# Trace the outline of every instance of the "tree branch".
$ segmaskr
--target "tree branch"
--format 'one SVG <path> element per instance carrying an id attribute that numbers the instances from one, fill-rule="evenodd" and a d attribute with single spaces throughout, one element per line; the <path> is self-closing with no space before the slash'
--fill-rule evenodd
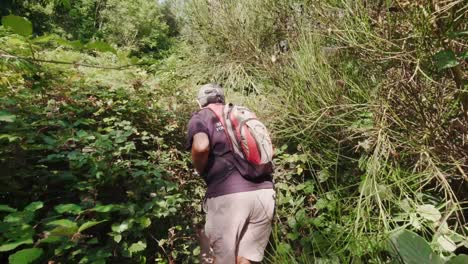
<path id="1" fill-rule="evenodd" d="M 1 54 L 0 52 L 0 57 L 3 58 L 15 59 L 24 60 L 33 63 L 37 62 L 42 63 L 62 64 L 65 65 L 72 65 L 76 67 L 81 66 L 81 67 L 96 68 L 101 69 L 116 70 L 120 70 L 132 67 L 133 66 L 141 66 L 145 65 L 148 66 L 152 64 L 147 63 L 131 64 L 120 66 L 107 66 L 97 65 L 82 63 L 74 62 L 70 62 L 54 60 L 46 60 L 33 58 L 18 56 L 10 54 Z"/>

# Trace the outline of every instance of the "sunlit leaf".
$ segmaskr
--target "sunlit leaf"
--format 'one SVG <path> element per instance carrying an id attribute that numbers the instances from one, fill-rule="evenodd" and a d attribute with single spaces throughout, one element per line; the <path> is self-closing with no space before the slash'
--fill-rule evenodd
<path id="1" fill-rule="evenodd" d="M 122 235 L 118 234 L 120 235 L 117 235 L 113 236 L 114 241 L 117 243 L 119 243 L 121 241 L 122 237 Z"/>
<path id="2" fill-rule="evenodd" d="M 24 238 L 17 241 L 4 243 L 5 244 L 0 245 L 0 252 L 3 252 L 12 250 L 21 245 L 26 244 L 32 244 L 33 242 L 32 238 Z"/>
<path id="3" fill-rule="evenodd" d="M 112 230 L 113 231 L 119 233 L 126 231 L 129 227 L 129 226 L 128 222 L 124 221 L 123 223 L 119 224 L 113 224 L 111 228 Z"/>
<path id="4" fill-rule="evenodd" d="M 141 241 L 136 242 L 138 243 L 134 243 L 128 248 L 130 249 L 128 249 L 130 253 L 134 253 L 142 251 L 146 248 L 146 243 L 145 243 Z"/>
<path id="5" fill-rule="evenodd" d="M 27 206 L 24 210 L 32 212 L 37 210 L 43 207 L 43 202 L 39 201 L 35 201 L 37 202 L 33 202 Z"/>
<path id="6" fill-rule="evenodd" d="M 433 205 L 428 204 L 424 204 L 417 207 L 416 211 L 425 219 L 429 220 L 433 222 L 440 220 L 441 216 L 441 214 L 437 208 Z"/>
<path id="7" fill-rule="evenodd" d="M 6 27 L 10 28 L 13 32 L 13 33 L 26 37 L 32 35 L 32 23 L 27 19 L 23 17 L 12 15 L 7 15 L 9 16 L 2 17 L 2 24 Z"/>
<path id="8" fill-rule="evenodd" d="M 113 47 L 106 43 L 102 41 L 96 41 L 89 43 L 85 46 L 86 48 L 96 50 L 102 52 L 109 52 L 116 53 L 116 51 Z"/>
<path id="9" fill-rule="evenodd" d="M 82 225 L 79 227 L 78 232 L 81 232 L 103 222 L 109 221 L 107 220 L 103 220 L 101 221 L 90 221 L 86 222 Z"/>
<path id="10" fill-rule="evenodd" d="M 104 213 L 112 211 L 120 210 L 120 206 L 112 204 L 107 204 L 109 205 L 98 205 L 91 209 L 94 211 Z"/>
<path id="11" fill-rule="evenodd" d="M 60 220 L 55 220 L 51 222 L 47 223 L 47 225 L 60 226 L 70 228 L 76 228 L 77 226 L 78 225 L 74 222 L 70 220 L 66 219 L 58 219 Z"/>
<path id="12" fill-rule="evenodd" d="M 43 249 L 39 248 L 30 248 L 28 249 L 24 249 L 19 251 L 14 254 L 9 256 L 9 264 L 26 264 L 34 262 L 37 259 L 43 254 Z"/>
<path id="13" fill-rule="evenodd" d="M 9 205 L 0 204 L 0 211 L 7 212 L 16 212 L 17 210 L 8 206 Z"/>
<path id="14" fill-rule="evenodd" d="M 0 111 L 0 121 L 6 122 L 10 123 L 15 121 L 16 120 L 16 116 L 8 112 L 4 111 Z"/>
<path id="15" fill-rule="evenodd" d="M 444 235 L 443 235 L 439 237 L 438 237 L 437 241 L 440 246 L 444 251 L 451 252 L 455 251 L 457 247 L 455 243 L 448 237 Z"/>

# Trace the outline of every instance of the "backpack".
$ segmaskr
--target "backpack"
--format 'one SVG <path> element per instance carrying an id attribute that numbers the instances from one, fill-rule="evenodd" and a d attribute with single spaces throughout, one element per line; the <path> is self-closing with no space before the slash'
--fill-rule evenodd
<path id="1" fill-rule="evenodd" d="M 235 164 L 237 168 L 244 178 L 254 181 L 262 179 L 262 176 L 270 175 L 273 171 L 273 147 L 269 133 L 265 125 L 256 117 L 255 113 L 244 107 L 231 104 L 221 105 L 223 104 L 209 104 L 206 108 L 210 109 L 217 117 L 222 124 L 237 164 Z"/>

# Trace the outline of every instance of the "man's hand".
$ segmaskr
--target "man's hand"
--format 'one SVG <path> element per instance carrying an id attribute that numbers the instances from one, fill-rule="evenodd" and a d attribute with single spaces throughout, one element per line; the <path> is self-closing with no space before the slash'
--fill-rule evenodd
<path id="1" fill-rule="evenodd" d="M 209 145 L 209 139 L 207 134 L 205 133 L 198 133 L 193 136 L 192 148 L 191 151 L 192 156 L 192 160 L 194 164 L 196 170 L 201 176 L 206 166 L 208 161 L 209 151 L 210 146 Z"/>

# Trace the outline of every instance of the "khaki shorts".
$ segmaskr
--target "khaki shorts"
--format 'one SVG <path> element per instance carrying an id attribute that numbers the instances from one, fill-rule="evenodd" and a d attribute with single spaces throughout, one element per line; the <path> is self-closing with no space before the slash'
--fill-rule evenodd
<path id="1" fill-rule="evenodd" d="M 204 205 L 206 216 L 205 233 L 208 237 L 211 248 L 214 255 L 216 264 L 228 264 L 235 263 L 236 256 L 240 256 L 252 261 L 260 262 L 263 258 L 265 249 L 268 243 L 269 237 L 271 233 L 271 228 L 275 204 L 275 193 L 273 189 L 261 189 L 254 191 L 235 193 L 207 199 Z"/>

